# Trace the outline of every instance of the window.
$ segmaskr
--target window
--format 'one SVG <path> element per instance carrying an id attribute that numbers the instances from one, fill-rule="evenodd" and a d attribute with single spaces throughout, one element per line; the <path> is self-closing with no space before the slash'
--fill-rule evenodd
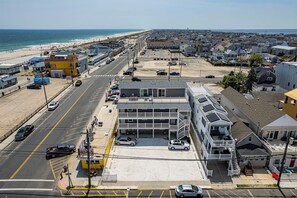
<path id="1" fill-rule="evenodd" d="M 148 89 L 140 89 L 140 96 L 143 97 L 148 96 Z"/>
<path id="2" fill-rule="evenodd" d="M 288 99 L 287 95 L 285 99 L 285 104 L 287 104 L 288 100 Z"/>
<path id="3" fill-rule="evenodd" d="M 280 163 L 280 159 L 275 159 L 274 161 L 274 165 L 279 165 Z"/>
<path id="4" fill-rule="evenodd" d="M 202 123 L 204 126 L 205 127 L 206 126 L 206 122 L 204 118 L 202 116 Z"/>
<path id="5" fill-rule="evenodd" d="M 158 97 L 165 97 L 166 95 L 166 90 L 164 89 L 158 89 Z"/>
<path id="6" fill-rule="evenodd" d="M 288 82 L 288 86 L 290 86 L 290 82 Z"/>
<path id="7" fill-rule="evenodd" d="M 252 141 L 252 137 L 249 137 L 249 141 Z"/>
<path id="8" fill-rule="evenodd" d="M 267 81 L 272 81 L 274 79 L 271 77 L 267 77 Z"/>
<path id="9" fill-rule="evenodd" d="M 295 105 L 296 102 L 297 101 L 292 99 L 291 102 L 292 105 Z"/>
<path id="10" fill-rule="evenodd" d="M 293 88 L 295 88 L 295 84 L 294 83 Z"/>

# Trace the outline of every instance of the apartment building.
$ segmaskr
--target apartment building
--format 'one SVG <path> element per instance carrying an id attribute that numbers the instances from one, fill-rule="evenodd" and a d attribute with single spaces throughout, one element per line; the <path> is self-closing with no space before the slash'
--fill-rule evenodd
<path id="1" fill-rule="evenodd" d="M 286 93 L 285 94 L 285 99 L 283 105 L 283 112 L 287 114 L 297 121 L 297 103 L 296 105 L 297 101 L 297 89 L 295 89 Z"/>
<path id="2" fill-rule="evenodd" d="M 280 162 L 284 153 L 286 141 L 289 137 L 290 143 L 288 150 L 285 165 L 288 169 L 296 169 L 297 167 L 296 157 L 297 149 L 297 121 L 296 121 L 288 115 L 273 106 L 268 104 L 264 101 L 259 98 L 255 99 L 247 99 L 241 94 L 229 86 L 228 88 L 222 91 L 221 105 L 227 108 L 239 118 L 246 125 L 256 134 L 263 143 L 264 147 L 267 151 L 269 155 L 267 165 L 272 172 L 277 172 L 280 166 Z"/>
<path id="3" fill-rule="evenodd" d="M 122 81 L 119 86 L 120 92 L 120 97 L 117 104 L 118 114 L 118 133 L 123 134 L 135 134 L 137 138 L 152 138 L 165 137 L 169 139 L 181 139 L 189 136 L 191 109 L 188 103 L 188 97 L 186 92 L 187 86 L 186 82 L 178 80 L 144 80 L 142 81 Z"/>
<path id="4" fill-rule="evenodd" d="M 227 118 L 228 113 L 215 99 L 209 92 L 204 93 L 200 91 L 195 87 L 189 86 L 189 98 L 190 104 L 192 111 L 192 121 L 194 132 L 192 135 L 193 141 L 199 145 L 201 152 L 198 153 L 203 161 L 202 160 L 202 164 L 207 176 L 212 176 L 213 172 L 210 165 L 213 161 L 224 161 L 226 166 L 227 171 L 229 176 L 240 175 L 240 169 L 237 162 L 235 147 L 235 141 L 231 134 L 231 130 L 232 122 Z M 203 94 L 196 94 L 197 91 Z"/>
<path id="5" fill-rule="evenodd" d="M 292 90 L 296 88 L 297 88 L 297 80 L 296 76 L 297 70 L 297 62 L 283 62 L 278 64 L 277 64 L 275 68 L 276 79 L 276 83 L 277 83 L 283 88 L 287 90 Z"/>

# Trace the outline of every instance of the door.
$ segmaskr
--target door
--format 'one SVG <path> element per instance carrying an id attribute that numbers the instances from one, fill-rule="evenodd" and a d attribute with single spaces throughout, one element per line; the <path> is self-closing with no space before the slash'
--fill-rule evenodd
<path id="1" fill-rule="evenodd" d="M 277 139 L 278 135 L 278 131 L 276 131 L 275 130 L 273 139 Z"/>
<path id="2" fill-rule="evenodd" d="M 293 168 L 295 164 L 296 158 L 291 158 L 290 164 L 289 167 L 292 168 Z"/>

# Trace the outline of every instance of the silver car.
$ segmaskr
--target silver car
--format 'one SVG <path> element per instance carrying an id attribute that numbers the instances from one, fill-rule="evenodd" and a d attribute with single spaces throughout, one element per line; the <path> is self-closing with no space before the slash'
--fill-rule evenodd
<path id="1" fill-rule="evenodd" d="M 55 110 L 59 105 L 58 101 L 53 101 L 49 103 L 48 108 L 49 111 L 54 110 Z"/>
<path id="2" fill-rule="evenodd" d="M 168 145 L 168 149 L 171 150 L 189 150 L 190 148 L 190 144 L 188 142 L 180 140 L 173 140 L 169 141 Z"/>
<path id="3" fill-rule="evenodd" d="M 118 137 L 115 141 L 115 144 L 120 145 L 126 145 L 135 146 L 137 143 L 136 139 L 132 139 L 131 137 L 120 137 L 122 136 Z"/>
<path id="4" fill-rule="evenodd" d="M 176 187 L 175 192 L 176 197 L 197 197 L 202 198 L 203 196 L 203 192 L 202 188 L 194 185 L 180 185 Z"/>

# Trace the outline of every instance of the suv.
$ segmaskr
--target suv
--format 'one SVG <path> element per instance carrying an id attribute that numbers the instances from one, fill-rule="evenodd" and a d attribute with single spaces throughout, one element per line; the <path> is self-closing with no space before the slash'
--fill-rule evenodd
<path id="1" fill-rule="evenodd" d="M 194 185 L 180 185 L 176 187 L 175 192 L 176 197 L 198 197 L 202 198 L 203 196 L 203 192 L 202 188 Z"/>
<path id="2" fill-rule="evenodd" d="M 34 126 L 32 125 L 27 125 L 25 126 L 20 128 L 16 135 L 15 136 L 15 141 L 17 141 L 24 140 L 29 134 L 33 132 L 34 128 Z"/>
<path id="3" fill-rule="evenodd" d="M 130 68 L 127 69 L 127 70 L 122 73 L 125 75 L 131 75 L 134 71 L 134 69 Z"/>
<path id="4" fill-rule="evenodd" d="M 120 145 L 126 145 L 135 146 L 137 143 L 136 139 L 132 139 L 131 137 L 120 137 L 122 136 L 118 137 L 115 141 L 115 144 Z"/>
<path id="5" fill-rule="evenodd" d="M 171 150 L 189 150 L 190 148 L 190 144 L 188 142 L 180 140 L 173 140 L 169 141 L 168 145 L 168 149 Z"/>
<path id="6" fill-rule="evenodd" d="M 157 71 L 157 75 L 167 75 L 167 72 L 164 70 L 157 70 L 156 73 Z"/>
<path id="7" fill-rule="evenodd" d="M 205 76 L 205 78 L 215 78 L 215 76 L 213 75 L 209 75 Z"/>

